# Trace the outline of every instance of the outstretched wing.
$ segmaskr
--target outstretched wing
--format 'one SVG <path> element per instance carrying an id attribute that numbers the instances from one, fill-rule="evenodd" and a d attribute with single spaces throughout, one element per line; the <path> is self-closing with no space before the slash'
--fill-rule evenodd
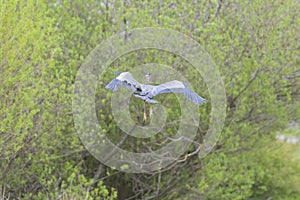
<path id="1" fill-rule="evenodd" d="M 205 99 L 201 97 L 190 88 L 188 83 L 183 82 L 175 80 L 174 80 L 154 87 L 150 94 L 148 96 L 151 98 L 159 94 L 164 93 L 180 93 L 184 95 L 187 99 L 191 101 L 195 104 L 202 104 L 206 102 L 206 100 Z"/>
<path id="2" fill-rule="evenodd" d="M 124 72 L 120 74 L 107 85 L 106 86 L 105 88 L 113 91 L 117 91 L 120 85 L 127 88 L 129 90 L 133 92 L 136 92 L 141 90 L 141 84 L 133 78 L 131 74 L 128 72 Z"/>

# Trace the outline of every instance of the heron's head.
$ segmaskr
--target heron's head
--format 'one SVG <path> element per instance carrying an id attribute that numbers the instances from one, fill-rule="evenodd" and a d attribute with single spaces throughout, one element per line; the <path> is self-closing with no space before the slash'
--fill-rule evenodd
<path id="1" fill-rule="evenodd" d="M 147 73 L 145 76 L 146 82 L 149 83 L 150 81 L 151 74 L 148 72 Z"/>

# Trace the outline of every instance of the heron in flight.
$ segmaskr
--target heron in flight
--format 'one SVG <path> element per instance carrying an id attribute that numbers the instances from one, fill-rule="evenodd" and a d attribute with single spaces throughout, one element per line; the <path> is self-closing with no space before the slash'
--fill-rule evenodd
<path id="1" fill-rule="evenodd" d="M 133 95 L 144 100 L 144 122 L 147 119 L 146 114 L 146 102 L 151 103 L 159 103 L 154 99 L 153 99 L 156 95 L 164 93 L 179 93 L 183 94 L 186 98 L 195 104 L 202 104 L 207 101 L 201 97 L 190 88 L 188 83 L 175 80 L 158 85 L 154 86 L 149 84 L 150 74 L 146 74 L 146 80 L 147 84 L 142 84 L 135 80 L 132 75 L 128 72 L 124 72 L 122 73 L 118 73 L 118 76 L 111 81 L 105 88 L 113 91 L 117 91 L 120 85 L 133 92 Z"/>

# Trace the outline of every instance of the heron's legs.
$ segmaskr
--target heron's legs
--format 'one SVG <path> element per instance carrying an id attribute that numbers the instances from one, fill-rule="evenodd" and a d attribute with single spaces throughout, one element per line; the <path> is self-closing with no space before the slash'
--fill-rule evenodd
<path id="1" fill-rule="evenodd" d="M 153 109 L 151 105 L 150 104 L 149 115 L 150 119 L 151 118 L 153 114 Z"/>
<path id="2" fill-rule="evenodd" d="M 146 102 L 144 102 L 144 110 L 143 121 L 144 123 L 147 119 L 146 110 Z"/>

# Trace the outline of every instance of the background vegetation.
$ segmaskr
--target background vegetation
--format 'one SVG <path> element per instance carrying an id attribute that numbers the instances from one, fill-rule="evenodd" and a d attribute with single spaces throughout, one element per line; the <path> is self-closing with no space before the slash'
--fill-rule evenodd
<path id="1" fill-rule="evenodd" d="M 300 175 L 299 146 L 295 144 L 287 144 L 276 139 L 276 134 L 288 134 L 299 135 L 299 130 L 291 130 L 287 128 L 287 123 L 300 117 L 300 46 L 300 30 L 299 1 L 287 0 L 257 1 L 233 0 L 155 1 L 132 0 L 122 1 L 72 0 L 40 1 L 34 0 L 12 1 L 0 0 L 0 7 L 0 181 L 0 198 L 5 199 L 275 199 L 300 199 Z M 71 104 L 76 72 L 89 52 L 103 40 L 117 33 L 139 27 L 162 27 L 174 29 L 188 35 L 200 43 L 212 57 L 221 72 L 226 88 L 228 109 L 224 130 L 212 153 L 200 161 L 197 155 L 187 157 L 185 162 L 176 163 L 171 167 L 163 171 L 151 174 L 128 174 L 108 168 L 100 163 L 86 151 L 76 133 L 73 122 Z M 209 94 L 205 86 L 194 85 L 202 78 L 186 62 L 173 55 L 157 51 L 138 51 L 113 63 L 112 69 L 129 70 L 143 63 L 156 62 L 178 67 L 197 92 L 209 99 Z M 115 124 L 110 113 L 109 93 L 101 89 L 114 75 L 108 73 L 98 87 L 97 101 L 99 121 L 107 125 L 107 134 L 115 141 L 120 140 L 124 135 Z M 133 151 L 155 145 L 155 141 L 140 142 L 130 139 L 122 145 Z M 201 140 L 209 123 L 210 103 L 201 108 L 203 128 L 196 139 Z M 132 105 L 137 105 L 132 112 L 132 117 L 140 115 L 139 102 L 133 100 Z M 180 109 L 170 107 L 170 117 L 180 115 Z M 171 124 L 167 130 L 170 134 L 176 130 L 176 124 Z M 172 95 L 166 102 L 169 106 L 175 104 Z"/>

